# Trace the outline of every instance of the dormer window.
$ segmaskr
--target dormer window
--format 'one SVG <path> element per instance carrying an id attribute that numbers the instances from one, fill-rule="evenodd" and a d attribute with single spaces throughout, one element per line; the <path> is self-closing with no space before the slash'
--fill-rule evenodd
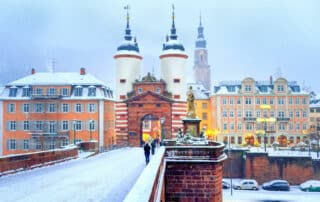
<path id="1" fill-rule="evenodd" d="M 278 92 L 283 92 L 284 90 L 284 86 L 282 85 L 278 85 Z"/>
<path id="2" fill-rule="evenodd" d="M 158 86 L 156 89 L 156 93 L 159 94 L 161 93 L 161 90 Z"/>
<path id="3" fill-rule="evenodd" d="M 23 87 L 22 97 L 30 97 L 31 95 L 31 87 Z"/>
<path id="4" fill-rule="evenodd" d="M 47 91 L 47 95 L 56 95 L 56 89 L 54 88 L 48 88 Z"/>
<path id="5" fill-rule="evenodd" d="M 94 86 L 90 86 L 88 89 L 88 96 L 96 96 L 96 88 Z"/>
<path id="6" fill-rule="evenodd" d="M 251 92 L 251 86 L 250 85 L 246 85 L 245 88 L 246 93 L 247 92 Z"/>
<path id="7" fill-rule="evenodd" d="M 68 96 L 69 94 L 69 89 L 67 88 L 63 88 L 60 90 L 60 94 L 63 96 Z"/>
<path id="8" fill-rule="evenodd" d="M 35 91 L 35 95 L 42 95 L 43 94 L 42 91 L 43 93 L 42 89 L 43 88 L 36 88 Z"/>
<path id="9" fill-rule="evenodd" d="M 83 88 L 80 86 L 76 86 L 74 90 L 74 96 L 82 96 Z"/>
<path id="10" fill-rule="evenodd" d="M 140 94 L 144 91 L 143 90 L 142 88 L 138 88 L 138 94 Z"/>
<path id="11" fill-rule="evenodd" d="M 16 97 L 17 93 L 17 87 L 11 87 L 9 90 L 9 97 Z"/>

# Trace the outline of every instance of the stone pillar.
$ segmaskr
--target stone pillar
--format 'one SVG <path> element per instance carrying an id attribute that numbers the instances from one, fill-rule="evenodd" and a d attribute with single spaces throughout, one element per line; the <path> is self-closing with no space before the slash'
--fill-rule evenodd
<path id="1" fill-rule="evenodd" d="M 222 202 L 222 184 L 223 162 L 227 157 L 223 151 L 224 145 L 218 143 L 214 143 L 213 146 L 195 146 L 191 145 L 183 146 L 170 146 L 166 147 L 165 160 L 166 158 L 166 167 L 165 180 L 166 184 L 165 189 L 165 195 L 166 201 L 207 201 Z"/>

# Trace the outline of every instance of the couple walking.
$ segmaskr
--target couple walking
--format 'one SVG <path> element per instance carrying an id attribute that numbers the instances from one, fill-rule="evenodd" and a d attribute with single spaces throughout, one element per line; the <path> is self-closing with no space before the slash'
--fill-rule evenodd
<path id="1" fill-rule="evenodd" d="M 155 152 L 155 149 L 156 145 L 155 140 L 152 140 L 151 144 L 151 148 L 149 144 L 150 143 L 145 143 L 144 148 L 144 153 L 145 157 L 146 165 L 149 163 L 150 159 L 150 149 L 153 156 Z"/>

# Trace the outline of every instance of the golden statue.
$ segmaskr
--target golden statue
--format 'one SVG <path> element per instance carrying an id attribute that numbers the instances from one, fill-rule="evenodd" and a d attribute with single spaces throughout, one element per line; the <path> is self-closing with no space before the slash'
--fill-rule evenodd
<path id="1" fill-rule="evenodd" d="M 196 118 L 195 107 L 194 100 L 195 98 L 193 93 L 192 86 L 190 86 L 187 98 L 187 117 L 190 118 Z"/>

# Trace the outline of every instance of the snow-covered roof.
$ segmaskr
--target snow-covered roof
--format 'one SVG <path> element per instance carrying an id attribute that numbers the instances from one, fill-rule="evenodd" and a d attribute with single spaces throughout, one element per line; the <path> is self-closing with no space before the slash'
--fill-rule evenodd
<path id="1" fill-rule="evenodd" d="M 82 75 L 77 72 L 37 72 L 37 73 L 27 76 L 9 83 L 7 86 L 16 86 L 37 85 L 98 85 L 105 86 L 105 84 L 101 81 L 95 77 L 90 74 L 86 74 Z"/>
<path id="2" fill-rule="evenodd" d="M 204 86 L 202 85 L 204 84 L 198 83 L 190 83 L 186 85 L 191 86 L 192 86 L 193 93 L 195 97 L 195 99 L 209 99 L 210 91 L 206 90 Z"/>

